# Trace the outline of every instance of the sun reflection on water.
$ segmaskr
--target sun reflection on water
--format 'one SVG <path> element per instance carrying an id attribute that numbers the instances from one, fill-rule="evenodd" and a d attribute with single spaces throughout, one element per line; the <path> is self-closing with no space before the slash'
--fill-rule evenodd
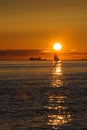
<path id="1" fill-rule="evenodd" d="M 53 74 L 52 81 L 51 82 L 53 87 L 59 87 L 63 85 L 63 83 L 61 79 L 62 75 L 61 63 L 57 64 L 53 69 Z"/>
<path id="2" fill-rule="evenodd" d="M 56 65 L 53 70 L 53 74 L 60 75 L 62 74 L 61 63 L 60 63 Z"/>
<path id="3" fill-rule="evenodd" d="M 47 125 L 51 126 L 54 130 L 57 129 L 58 129 L 58 127 L 63 125 L 66 124 L 72 120 L 70 119 L 72 119 L 70 114 L 68 110 L 69 110 L 69 109 L 66 102 L 67 102 L 67 97 L 64 92 L 64 90 L 62 86 L 63 86 L 63 81 L 61 77 L 63 77 L 63 73 L 61 68 L 61 64 L 57 64 L 59 65 L 56 65 L 53 69 L 52 81 L 51 81 L 53 92 L 49 93 L 48 99 L 48 103 L 47 106 L 44 107 L 48 110 L 49 110 L 48 116 L 47 114 L 48 120 Z M 60 90 L 61 87 L 61 92 Z"/>
<path id="4" fill-rule="evenodd" d="M 69 118 L 71 118 L 70 114 L 66 115 L 48 115 L 49 118 L 48 125 L 50 125 L 55 129 L 53 130 L 57 129 L 57 126 L 62 125 L 69 122 L 71 119 Z"/>
<path id="5" fill-rule="evenodd" d="M 58 126 L 65 124 L 71 121 L 71 116 L 69 112 L 68 111 L 68 107 L 66 105 L 65 101 L 67 97 L 58 96 L 54 97 L 56 96 L 52 97 L 54 96 L 50 97 L 49 98 L 49 106 L 47 106 L 48 111 L 49 110 L 52 110 L 53 112 L 48 114 L 48 123 L 47 124 L 51 126 L 52 126 L 53 129 L 57 129 Z"/>
<path id="6" fill-rule="evenodd" d="M 57 129 L 58 126 L 65 124 L 71 121 L 71 116 L 69 112 L 68 111 L 68 106 L 66 104 L 67 97 L 63 95 L 64 96 L 58 95 L 54 96 L 56 95 L 52 95 L 48 97 L 49 102 L 48 106 L 45 106 L 45 108 L 46 108 L 51 111 L 52 111 L 52 112 L 48 114 L 48 120 L 47 124 L 51 126 L 52 126 L 52 127 L 54 130 Z"/>

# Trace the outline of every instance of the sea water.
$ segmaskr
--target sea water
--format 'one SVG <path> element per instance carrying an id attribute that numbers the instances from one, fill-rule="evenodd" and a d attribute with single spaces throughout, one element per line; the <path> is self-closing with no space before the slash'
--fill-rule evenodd
<path id="1" fill-rule="evenodd" d="M 54 65 L 52 61 L 0 61 L 0 130 L 86 130 L 87 128 L 87 61 L 64 61 L 56 65 Z"/>

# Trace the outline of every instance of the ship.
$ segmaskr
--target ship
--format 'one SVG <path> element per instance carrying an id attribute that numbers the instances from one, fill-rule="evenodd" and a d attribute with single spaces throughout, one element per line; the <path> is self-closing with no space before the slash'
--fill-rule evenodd
<path id="1" fill-rule="evenodd" d="M 42 58 L 40 56 L 38 57 L 30 57 L 29 60 L 32 61 L 46 61 L 48 59 Z"/>

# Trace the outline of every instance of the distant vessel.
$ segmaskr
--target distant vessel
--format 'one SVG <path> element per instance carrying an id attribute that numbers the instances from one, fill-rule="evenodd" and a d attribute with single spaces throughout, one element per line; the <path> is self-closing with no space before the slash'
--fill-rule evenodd
<path id="1" fill-rule="evenodd" d="M 32 61 L 46 61 L 47 59 L 39 57 L 35 58 L 37 57 L 30 57 L 29 60 Z"/>

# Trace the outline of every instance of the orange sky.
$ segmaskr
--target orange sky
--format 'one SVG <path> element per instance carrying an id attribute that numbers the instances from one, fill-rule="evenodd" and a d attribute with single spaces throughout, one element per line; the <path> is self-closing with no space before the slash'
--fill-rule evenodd
<path id="1" fill-rule="evenodd" d="M 87 0 L 7 0 L 0 0 L 0 49 L 29 49 L 52 48 L 54 42 L 56 41 L 61 42 L 63 46 L 63 50 L 72 50 L 83 51 L 87 51 Z"/>

